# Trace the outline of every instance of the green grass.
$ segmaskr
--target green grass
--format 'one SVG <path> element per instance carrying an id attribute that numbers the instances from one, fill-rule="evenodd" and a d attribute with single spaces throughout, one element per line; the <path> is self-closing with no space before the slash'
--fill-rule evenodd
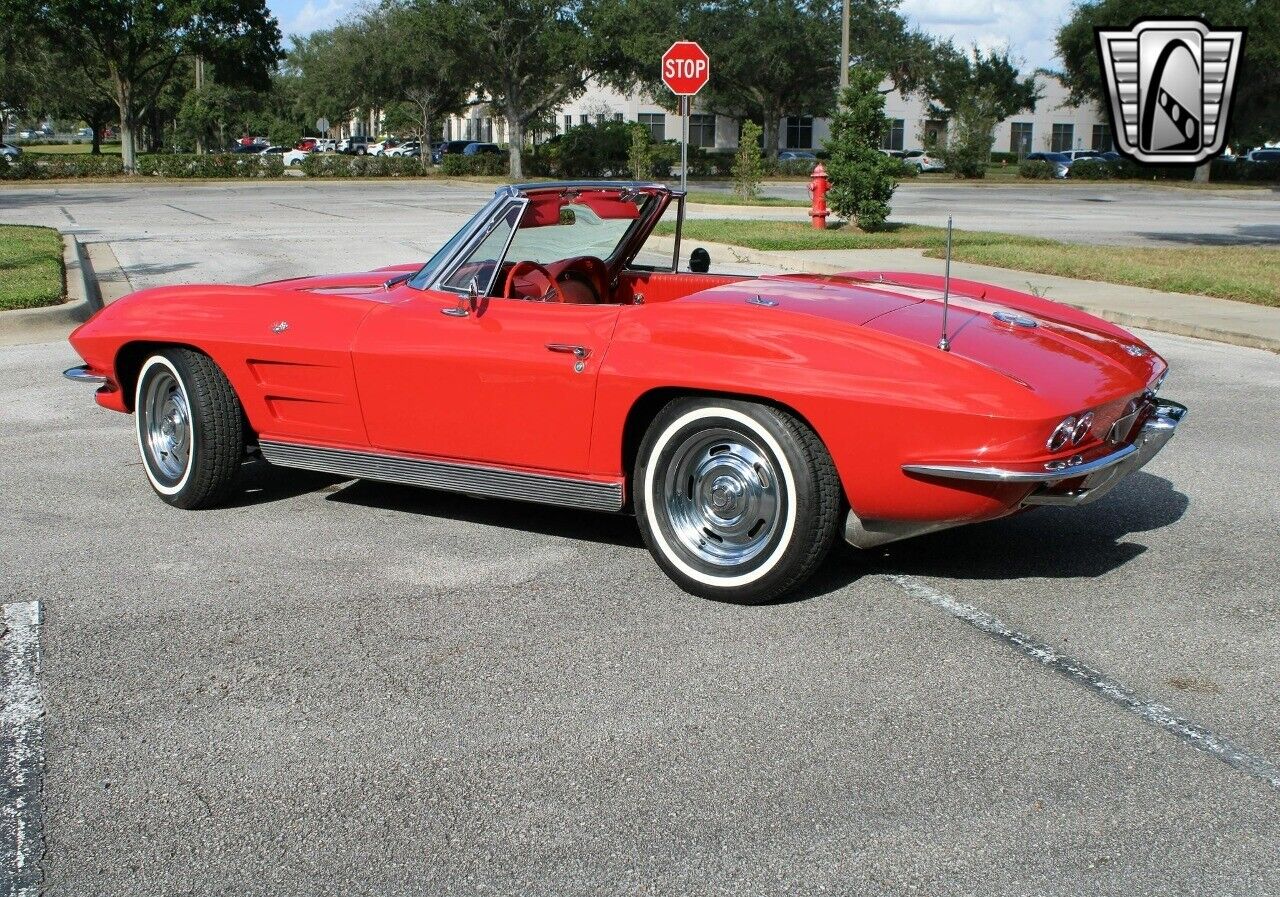
<path id="1" fill-rule="evenodd" d="M 698 203 L 731 206 L 762 206 L 806 208 L 811 204 L 807 201 L 773 197 L 758 197 L 752 200 L 745 200 L 735 194 L 710 191 L 703 191 L 691 190 L 688 194 L 688 201 L 692 203 Z"/>
<path id="2" fill-rule="evenodd" d="M 24 153 L 39 155 L 89 154 L 92 148 L 90 141 L 79 144 L 35 144 L 27 145 L 19 144 L 23 149 Z M 103 143 L 100 147 L 101 153 L 105 155 L 121 155 L 121 148 L 119 143 Z"/>
<path id="3" fill-rule="evenodd" d="M 1171 292 L 1211 296 L 1280 308 L 1280 249 L 1253 246 L 1149 247 L 1117 247 L 1069 244 L 1048 239 L 987 232 L 955 230 L 953 234 L 953 259 L 1009 269 L 1136 286 Z M 884 231 L 869 233 L 847 226 L 815 231 L 805 222 L 720 219 L 686 220 L 683 239 L 724 243 L 767 251 L 833 250 L 919 248 L 932 258 L 944 256 L 945 230 L 932 227 L 890 224 Z M 660 223 L 658 233 L 673 234 L 674 226 Z"/>
<path id="4" fill-rule="evenodd" d="M 1163 291 L 1211 296 L 1280 308 L 1280 249 L 1252 246 L 1214 246 L 1163 248 L 1151 247 L 1112 247 L 1070 244 L 1040 246 L 987 244 L 966 246 L 953 251 L 953 259 L 1018 270 L 1143 287 Z M 941 253 L 931 250 L 928 255 L 941 258 Z"/>
<path id="5" fill-rule="evenodd" d="M 0 309 L 30 308 L 58 304 L 64 298 L 64 279 L 62 259 L 63 245 L 58 231 L 41 227 L 0 225 Z"/>
<path id="6" fill-rule="evenodd" d="M 683 239 L 725 243 L 768 251 L 916 248 L 942 248 L 945 244 L 945 229 L 918 225 L 890 224 L 884 231 L 866 232 L 847 226 L 816 230 L 807 222 L 788 221 L 722 219 L 695 219 L 684 222 Z M 986 232 L 956 230 L 953 236 L 954 246 L 1016 243 L 1021 245 L 1054 244 L 1051 240 Z M 656 233 L 669 235 L 674 233 L 674 224 L 661 223 Z"/>

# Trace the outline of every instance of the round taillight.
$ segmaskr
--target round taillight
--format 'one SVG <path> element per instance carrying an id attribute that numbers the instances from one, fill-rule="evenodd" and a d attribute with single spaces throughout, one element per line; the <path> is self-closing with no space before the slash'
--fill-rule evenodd
<path id="1" fill-rule="evenodd" d="M 1079 445 L 1088 435 L 1092 427 L 1095 415 L 1091 412 L 1087 412 L 1079 418 L 1074 427 L 1071 438 L 1073 445 Z"/>
<path id="2" fill-rule="evenodd" d="M 1062 421 L 1055 429 L 1049 438 L 1046 444 L 1050 452 L 1056 452 L 1060 450 L 1072 439 L 1077 420 L 1073 415 Z"/>

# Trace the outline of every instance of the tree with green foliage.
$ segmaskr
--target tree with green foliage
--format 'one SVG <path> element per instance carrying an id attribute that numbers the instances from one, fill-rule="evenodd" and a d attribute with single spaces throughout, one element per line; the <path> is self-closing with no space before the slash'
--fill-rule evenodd
<path id="1" fill-rule="evenodd" d="M 280 31 L 263 0 L 177 0 L 160 4 L 149 0 L 115 0 L 88 4 L 80 0 L 27 0 L 39 7 L 36 17 L 50 41 L 67 52 L 81 55 L 86 61 L 86 71 L 99 79 L 116 104 L 121 131 L 123 161 L 127 171 L 136 168 L 135 132 L 182 60 L 198 54 L 221 71 L 224 81 L 263 87 L 279 56 Z"/>
<path id="2" fill-rule="evenodd" d="M 651 136 L 647 127 L 639 124 L 631 125 L 631 139 L 627 162 L 633 178 L 637 180 L 646 180 L 652 176 L 653 162 L 653 156 L 651 144 Z"/>
<path id="3" fill-rule="evenodd" d="M 867 231 L 876 230 L 884 226 L 890 212 L 890 201 L 896 186 L 892 171 L 895 161 L 878 149 L 887 123 L 884 112 L 885 96 L 878 88 L 884 77 L 883 72 L 866 66 L 857 66 L 850 71 L 848 87 L 840 97 L 840 103 L 830 119 L 831 136 L 824 144 L 830 157 L 824 166 L 829 178 L 828 203 L 837 215 Z"/>
<path id="4" fill-rule="evenodd" d="M 1007 52 L 984 52 L 975 47 L 968 52 L 959 51 L 948 41 L 937 46 L 934 66 L 925 77 L 923 89 L 931 99 L 930 114 L 948 122 L 947 138 L 927 147 L 958 177 L 979 178 L 984 177 L 994 139 L 994 130 L 998 122 L 1024 111 L 1033 111 L 1040 94 L 1033 75 L 1022 77 Z"/>
<path id="5" fill-rule="evenodd" d="M 734 159 L 732 171 L 735 193 L 743 199 L 750 201 L 757 197 L 763 175 L 762 154 L 760 145 L 762 130 L 759 125 L 751 121 L 744 121 L 742 125 L 739 140 L 739 146 Z"/>
<path id="6" fill-rule="evenodd" d="M 526 129 L 531 123 L 544 120 L 566 102 L 582 94 L 590 73 L 589 63 L 591 42 L 577 17 L 578 0 L 455 0 L 454 5 L 461 16 L 461 31 L 467 35 L 474 58 L 467 83 L 476 83 L 483 99 L 506 119 L 509 156 L 509 176 L 523 178 L 522 153 Z"/>
<path id="7" fill-rule="evenodd" d="M 1246 27 L 1248 32 L 1237 72 L 1227 145 L 1242 151 L 1280 137 L 1280 19 L 1280 4 L 1272 0 L 1086 0 L 1075 7 L 1069 20 L 1059 30 L 1056 41 L 1059 55 L 1064 61 L 1063 78 L 1076 102 L 1091 101 L 1106 109 L 1109 103 L 1094 38 L 1094 27 L 1129 27 L 1134 20 L 1147 16 L 1200 17 L 1215 27 Z M 1209 180 L 1208 163 L 1196 170 L 1196 180 Z"/>
<path id="8" fill-rule="evenodd" d="M 658 59 L 675 39 L 697 40 L 712 58 L 711 80 L 694 102 L 698 109 L 757 122 L 763 129 L 765 155 L 777 156 L 780 120 L 787 115 L 822 114 L 832 106 L 839 77 L 840 0 L 718 0 L 712 4 L 695 0 L 583 0 L 581 16 L 592 34 L 592 65 L 599 79 L 624 91 L 638 84 L 667 108 L 675 109 L 675 98 L 661 82 Z M 898 0 L 851 0 L 851 44 L 853 62 L 886 71 L 898 88 L 913 91 L 921 82 L 929 58 L 929 41 L 910 29 L 898 10 Z"/>

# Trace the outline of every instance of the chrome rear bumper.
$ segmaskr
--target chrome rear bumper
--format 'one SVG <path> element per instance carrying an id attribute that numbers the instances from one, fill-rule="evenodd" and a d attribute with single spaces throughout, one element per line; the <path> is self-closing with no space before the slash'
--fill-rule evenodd
<path id="1" fill-rule="evenodd" d="M 1154 399 L 1148 416 L 1131 442 L 1107 454 L 1089 461 L 1055 462 L 1039 470 L 940 465 L 903 465 L 904 472 L 930 477 L 1010 484 L 1027 484 L 1037 486 L 1023 501 L 1023 505 L 1083 505 L 1101 498 L 1125 476 L 1149 462 L 1172 437 L 1187 411 L 1186 406 L 1164 399 Z M 1061 487 L 1068 481 L 1073 482 L 1069 490 Z"/>

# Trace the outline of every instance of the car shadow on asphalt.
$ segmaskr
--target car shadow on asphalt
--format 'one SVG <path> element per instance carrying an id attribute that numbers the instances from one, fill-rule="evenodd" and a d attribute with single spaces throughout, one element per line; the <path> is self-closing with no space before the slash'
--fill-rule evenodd
<path id="1" fill-rule="evenodd" d="M 626 514 L 612 514 L 500 499 L 466 495 L 360 480 L 327 495 L 327 500 L 369 506 L 402 512 L 612 545 L 643 547 L 634 518 Z"/>
<path id="2" fill-rule="evenodd" d="M 1119 568 L 1146 552 L 1148 547 L 1130 536 L 1167 527 L 1180 519 L 1189 507 L 1189 499 L 1164 478 L 1138 471 L 1098 503 L 1078 508 L 1042 507 L 992 522 L 953 529 L 897 543 L 864 554 L 861 562 L 866 572 L 903 573 L 959 579 L 1082 578 L 1098 577 Z"/>
<path id="3" fill-rule="evenodd" d="M 240 468 L 238 488 L 235 496 L 222 506 L 230 508 L 244 507 L 291 499 L 309 493 L 318 492 L 341 483 L 348 482 L 349 478 L 334 475 L 272 466 L 260 458 L 246 461 Z"/>

